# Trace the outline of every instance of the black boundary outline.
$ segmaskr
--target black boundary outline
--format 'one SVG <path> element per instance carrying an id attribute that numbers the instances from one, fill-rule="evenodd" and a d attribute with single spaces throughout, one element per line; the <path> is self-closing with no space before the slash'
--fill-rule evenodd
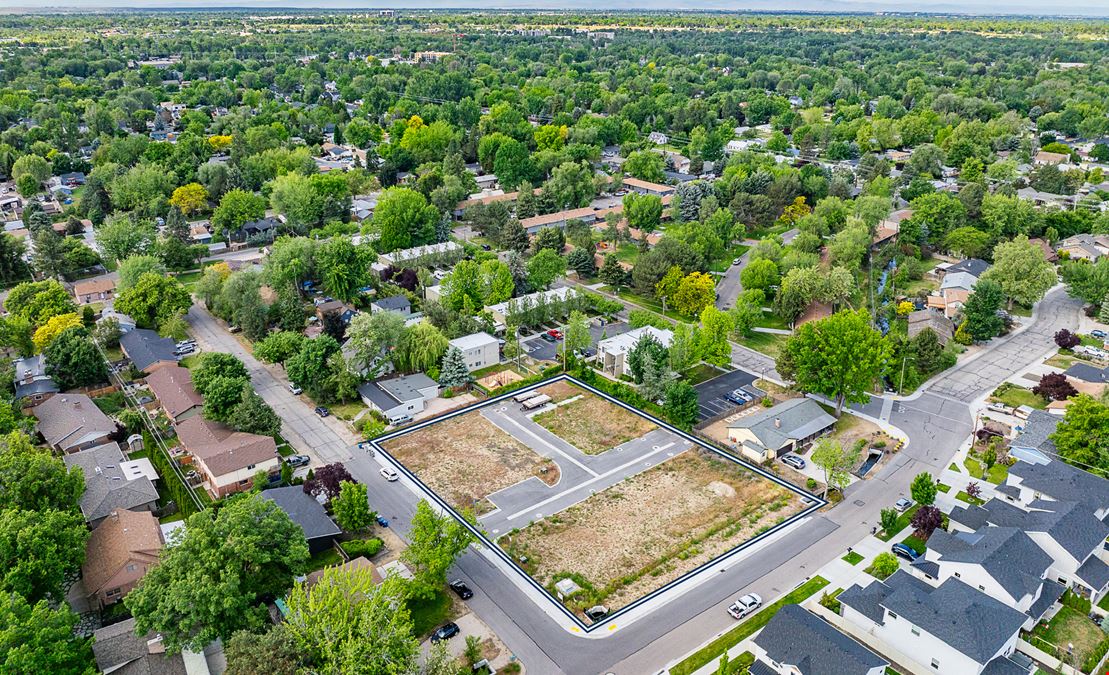
<path id="1" fill-rule="evenodd" d="M 451 412 L 367 441 L 376 451 L 382 453 L 390 463 L 412 481 L 433 501 L 465 526 L 476 538 L 551 602 L 580 629 L 588 633 L 667 592 L 709 568 L 734 556 L 825 506 L 828 502 L 773 474 L 738 457 L 725 452 L 686 432 L 641 411 L 567 374 L 561 374 L 551 378 Z M 703 448 L 737 464 L 787 489 L 814 504 L 782 522 L 632 602 L 605 617 L 603 621 L 588 626 L 524 570 L 498 545 L 485 536 L 483 532 L 468 521 L 410 470 L 386 451 L 380 444 L 438 423 L 494 405 L 524 392 L 548 385 L 562 380 L 566 380 L 651 422 Z"/>

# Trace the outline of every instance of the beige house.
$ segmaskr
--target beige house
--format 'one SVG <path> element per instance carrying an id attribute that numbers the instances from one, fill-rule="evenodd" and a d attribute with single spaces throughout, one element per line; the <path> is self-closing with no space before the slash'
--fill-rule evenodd
<path id="1" fill-rule="evenodd" d="M 118 281 L 118 273 L 114 272 L 78 281 L 73 285 L 73 293 L 77 303 L 81 305 L 85 305 L 100 302 L 106 302 L 113 299 Z"/>
<path id="2" fill-rule="evenodd" d="M 85 563 L 82 567 L 82 575 L 87 595 L 97 606 L 102 607 L 118 602 L 136 585 L 150 567 L 157 564 L 159 553 L 164 544 L 158 520 L 148 511 L 135 512 L 123 509 L 119 509 L 112 512 L 91 534 L 87 543 Z"/>
<path id="3" fill-rule="evenodd" d="M 173 422 L 179 422 L 199 414 L 203 405 L 203 399 L 193 386 L 190 371 L 184 367 L 173 365 L 159 368 L 146 378 L 147 384 L 152 394 L 157 398 L 160 407 Z"/>
<path id="4" fill-rule="evenodd" d="M 181 445 L 191 457 L 197 469 L 206 478 L 206 489 L 216 499 L 251 488 L 254 475 L 261 471 L 270 474 L 280 471 L 280 462 L 273 437 L 235 431 L 225 425 L 195 416 L 178 423 L 175 427 Z"/>
<path id="5" fill-rule="evenodd" d="M 727 429 L 728 438 L 736 444 L 743 455 L 757 462 L 761 462 L 779 457 L 791 451 L 797 451 L 834 428 L 836 419 L 830 415 L 813 399 L 798 398 L 789 400 L 757 413 L 742 417 L 730 423 Z"/>

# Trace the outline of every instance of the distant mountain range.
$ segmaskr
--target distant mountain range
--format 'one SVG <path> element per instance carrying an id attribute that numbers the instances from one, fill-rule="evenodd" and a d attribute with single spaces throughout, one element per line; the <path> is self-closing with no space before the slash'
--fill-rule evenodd
<path id="1" fill-rule="evenodd" d="M 997 16 L 1002 15 L 1109 17 L 1109 4 L 1104 0 L 1069 0 L 1048 4 L 1038 0 L 1009 0 L 1004 3 L 976 0 L 957 2 L 946 0 L 746 0 L 739 2 L 720 0 L 589 0 L 563 0 L 557 3 L 538 0 L 389 0 L 362 2 L 355 0 L 235 0 L 231 3 L 214 0 L 141 0 L 127 4 L 121 0 L 47 0 L 41 3 L 25 0 L 0 0 L 0 8 L 7 12 L 22 11 L 39 13 L 55 11 L 124 9 L 128 10 L 159 9 L 344 9 L 398 8 L 431 9 L 604 10 L 633 10 L 786 11 L 832 13 L 924 13 Z"/>

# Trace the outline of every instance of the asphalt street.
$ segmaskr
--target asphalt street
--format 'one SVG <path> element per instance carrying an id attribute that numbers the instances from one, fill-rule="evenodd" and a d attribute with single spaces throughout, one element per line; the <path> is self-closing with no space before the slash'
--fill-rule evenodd
<path id="1" fill-rule="evenodd" d="M 691 588 L 680 598 L 602 639 L 589 639 L 567 633 L 481 556 L 470 550 L 456 563 L 457 574 L 469 583 L 476 595 L 467 604 L 504 640 L 531 673 L 599 673 L 636 674 L 653 673 L 735 624 L 724 610 L 737 594 L 754 591 L 770 599 L 802 583 L 823 565 L 842 554 L 878 524 L 880 510 L 908 493 L 911 480 L 920 471 L 938 471 L 948 465 L 957 448 L 973 429 L 968 403 L 1022 368 L 1037 360 L 1050 346 L 1050 340 L 1056 329 L 1076 326 L 1080 305 L 1057 288 L 1037 307 L 1031 328 L 995 344 L 977 358 L 965 361 L 927 385 L 925 391 L 912 399 L 889 401 L 877 396 L 859 410 L 900 428 L 911 442 L 869 480 L 856 482 L 848 490 L 843 503 L 799 525 L 779 541 L 753 553 L 712 581 Z M 379 462 L 351 445 L 350 433 L 332 428 L 342 423 L 314 416 L 310 403 L 290 394 L 280 373 L 259 363 L 203 309 L 195 308 L 187 316 L 202 347 L 233 353 L 245 362 L 260 393 L 284 420 L 282 433 L 298 451 L 323 461 L 344 461 L 352 475 L 369 486 L 371 506 L 391 521 L 403 537 L 417 498 L 401 484 L 385 482 L 378 474 Z M 754 374 L 775 377 L 772 358 L 733 345 L 733 362 Z"/>

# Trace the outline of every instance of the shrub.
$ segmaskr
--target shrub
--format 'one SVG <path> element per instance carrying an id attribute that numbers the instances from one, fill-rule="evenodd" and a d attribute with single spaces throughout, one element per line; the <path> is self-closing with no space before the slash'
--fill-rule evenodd
<path id="1" fill-rule="evenodd" d="M 815 478 L 809 477 L 806 481 L 806 488 L 810 490 L 810 491 L 814 490 L 818 487 L 818 483 Z"/>
<path id="2" fill-rule="evenodd" d="M 359 539 L 342 542 L 340 547 L 352 558 L 363 557 L 370 558 L 378 553 L 383 547 L 383 541 L 378 538 L 372 538 L 370 539 Z"/>
<path id="3" fill-rule="evenodd" d="M 1086 616 L 1090 613 L 1092 606 L 1091 601 L 1076 594 L 1069 588 L 1063 595 L 1060 600 L 1061 604 L 1080 612 Z"/>
<path id="4" fill-rule="evenodd" d="M 824 592 L 819 602 L 821 606 L 825 607 L 834 613 L 839 614 L 841 610 L 841 604 L 835 595 Z"/>
<path id="5" fill-rule="evenodd" d="M 898 570 L 900 566 L 897 558 L 891 552 L 884 552 L 876 556 L 867 571 L 880 580 L 886 579 Z"/>

